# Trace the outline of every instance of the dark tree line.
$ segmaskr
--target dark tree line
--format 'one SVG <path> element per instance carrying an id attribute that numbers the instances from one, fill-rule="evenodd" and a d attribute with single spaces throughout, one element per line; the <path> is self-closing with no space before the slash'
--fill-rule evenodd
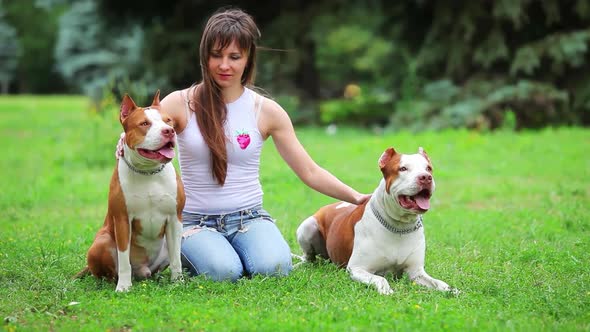
<path id="1" fill-rule="evenodd" d="M 534 127 L 561 124 L 590 124 L 590 4 L 587 0 L 407 1 L 299 1 L 241 0 L 230 3 L 254 15 L 262 33 L 257 84 L 279 101 L 297 122 L 347 123 L 410 130 L 468 127 L 480 129 Z M 113 98 L 113 91 L 130 91 L 148 97 L 155 88 L 168 92 L 199 80 L 198 46 L 204 19 L 226 3 L 200 0 L 160 1 L 70 0 L 24 0 L 0 3 L 0 39 L 10 39 L 10 26 L 16 31 L 20 53 L 0 52 L 19 64 L 14 69 L 0 65 L 0 78 L 11 76 L 9 91 L 17 93 L 87 93 L 100 103 Z"/>

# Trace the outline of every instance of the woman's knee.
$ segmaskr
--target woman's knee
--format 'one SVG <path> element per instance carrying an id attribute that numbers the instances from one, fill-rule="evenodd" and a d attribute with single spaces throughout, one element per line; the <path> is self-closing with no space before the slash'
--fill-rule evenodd
<path id="1" fill-rule="evenodd" d="M 282 255 L 267 255 L 264 257 L 259 257 L 248 266 L 246 266 L 248 275 L 252 275 L 275 276 L 287 276 L 292 269 L 290 251 L 288 256 Z"/>
<path id="2" fill-rule="evenodd" d="M 207 259 L 189 260 L 186 255 L 182 254 L 183 266 L 187 268 L 190 275 L 201 275 L 209 279 L 216 281 L 230 281 L 234 282 L 244 275 L 243 267 L 240 261 L 236 261 L 232 259 Z"/>
<path id="3" fill-rule="evenodd" d="M 251 224 L 248 231 L 237 236 L 232 243 L 243 263 L 246 275 L 260 275 L 287 276 L 292 269 L 291 254 L 289 246 L 276 226 L 270 222 L 261 222 Z"/>
<path id="4" fill-rule="evenodd" d="M 188 270 L 189 275 L 203 275 L 215 281 L 235 281 L 241 277 L 244 273 L 242 264 L 239 256 L 225 238 L 218 233 L 208 230 L 203 229 L 191 233 L 185 232 L 181 247 L 181 257 L 183 267 Z"/>

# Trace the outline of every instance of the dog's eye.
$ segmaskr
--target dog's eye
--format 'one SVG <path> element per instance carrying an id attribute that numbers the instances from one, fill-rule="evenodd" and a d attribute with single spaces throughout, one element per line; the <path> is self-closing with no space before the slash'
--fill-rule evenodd
<path id="1" fill-rule="evenodd" d="M 144 121 L 140 123 L 140 126 L 148 126 L 149 124 L 149 122 L 148 121 Z"/>
<path id="2" fill-rule="evenodd" d="M 408 167 L 403 166 L 399 168 L 399 171 L 402 172 L 409 170 L 406 168 Z"/>
<path id="3" fill-rule="evenodd" d="M 429 172 L 432 172 L 432 167 L 428 166 L 427 166 L 426 170 Z"/>

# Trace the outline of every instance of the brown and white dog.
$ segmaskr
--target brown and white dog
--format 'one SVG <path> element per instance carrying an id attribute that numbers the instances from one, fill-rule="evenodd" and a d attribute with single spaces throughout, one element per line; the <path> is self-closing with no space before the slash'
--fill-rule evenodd
<path id="1" fill-rule="evenodd" d="M 304 253 L 303 261 L 313 261 L 317 255 L 330 260 L 339 266 L 346 267 L 352 279 L 375 287 L 382 294 L 391 294 L 393 290 L 384 276 L 388 271 L 399 277 L 404 272 L 417 284 L 440 290 L 452 290 L 445 282 L 430 277 L 424 270 L 425 244 L 422 215 L 430 209 L 430 200 L 435 188 L 431 162 L 425 151 L 420 147 L 417 154 L 399 154 L 392 148 L 388 148 L 381 156 L 378 163 L 383 175 L 379 185 L 367 203 L 359 206 L 343 202 L 330 204 L 321 208 L 313 215 L 303 221 L 296 231 L 297 239 Z"/>
<path id="2" fill-rule="evenodd" d="M 127 291 L 132 285 L 131 277 L 146 278 L 170 265 L 172 281 L 182 277 L 180 252 L 181 230 L 181 214 L 185 201 L 183 185 L 171 161 L 175 154 L 176 135 L 171 117 L 160 109 L 159 91 L 155 94 L 151 107 L 139 108 L 129 96 L 125 95 L 121 105 L 120 120 L 125 132 L 123 148 L 123 155 L 119 158 L 111 179 L 108 200 L 108 209 L 103 226 L 98 232 L 87 254 L 87 266 L 78 276 L 90 273 L 96 277 L 112 280 L 118 279 L 116 292 Z"/>

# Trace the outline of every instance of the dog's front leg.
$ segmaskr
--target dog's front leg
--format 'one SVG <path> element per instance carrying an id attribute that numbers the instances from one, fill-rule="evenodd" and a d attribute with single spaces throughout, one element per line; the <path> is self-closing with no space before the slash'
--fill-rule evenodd
<path id="1" fill-rule="evenodd" d="M 430 288 L 432 288 L 443 291 L 450 291 L 451 289 L 449 285 L 443 281 L 433 278 L 427 274 L 423 268 L 420 268 L 416 270 L 408 273 L 410 279 L 417 284 Z"/>
<path id="2" fill-rule="evenodd" d="M 182 280 L 181 258 L 180 255 L 180 246 L 182 230 L 182 224 L 177 218 L 175 214 L 168 220 L 166 227 L 166 239 L 169 258 L 170 263 L 171 277 L 172 281 Z"/>
<path id="3" fill-rule="evenodd" d="M 373 274 L 367 271 L 362 268 L 348 265 L 346 270 L 349 272 L 352 279 L 359 282 L 374 286 L 380 294 L 387 295 L 392 294 L 393 290 L 390 286 L 388 282 L 384 277 Z"/>
<path id="4" fill-rule="evenodd" d="M 132 270 L 130 262 L 131 227 L 129 219 L 127 216 L 118 216 L 113 218 L 115 234 L 115 238 L 117 249 L 117 254 L 118 258 L 117 267 L 118 281 L 116 289 L 117 292 L 123 292 L 128 291 L 132 284 L 131 280 L 132 276 Z"/>

